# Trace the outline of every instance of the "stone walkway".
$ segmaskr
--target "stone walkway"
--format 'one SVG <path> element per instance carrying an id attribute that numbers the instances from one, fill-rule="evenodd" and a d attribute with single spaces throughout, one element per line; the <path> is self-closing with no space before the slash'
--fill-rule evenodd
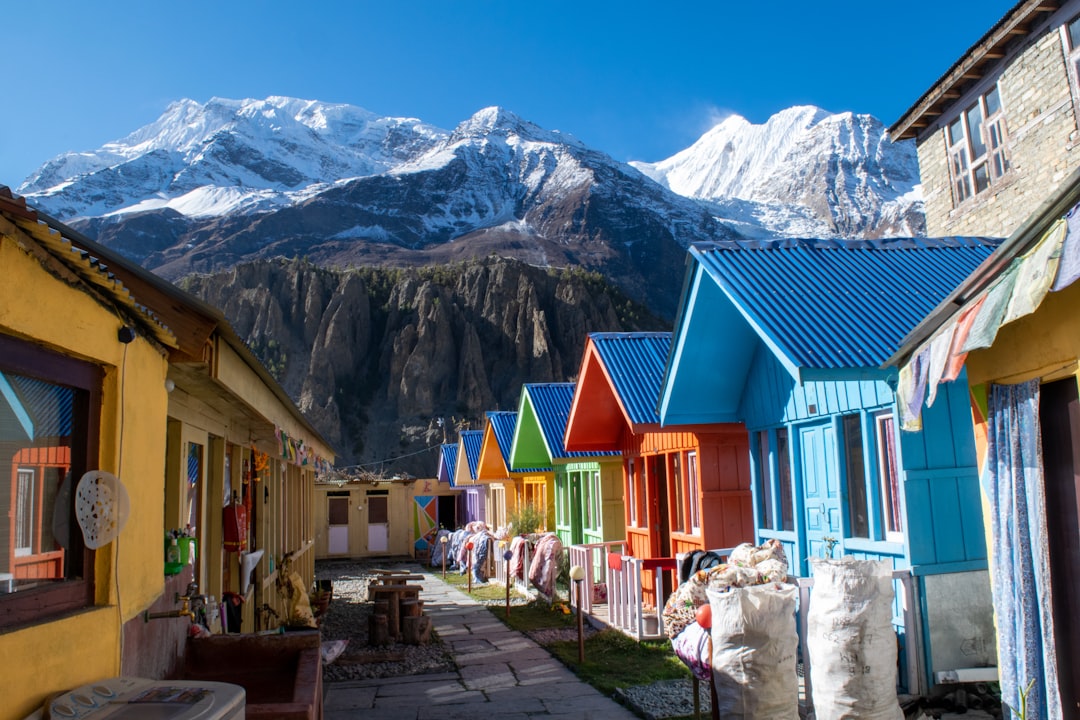
<path id="1" fill-rule="evenodd" d="M 452 654 L 459 668 L 456 672 L 331 683 L 324 685 L 324 720 L 474 720 L 485 717 L 497 717 L 501 720 L 523 720 L 536 717 L 562 718 L 566 720 L 637 720 L 637 715 L 581 680 L 537 643 L 521 633 L 509 629 L 483 605 L 431 575 L 421 582 L 425 614 L 431 616 L 434 628 Z"/>

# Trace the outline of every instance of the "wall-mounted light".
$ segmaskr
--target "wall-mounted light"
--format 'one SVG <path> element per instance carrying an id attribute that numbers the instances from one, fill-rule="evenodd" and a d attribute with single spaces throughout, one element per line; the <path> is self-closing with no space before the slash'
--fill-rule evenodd
<path id="1" fill-rule="evenodd" d="M 123 344 L 127 344 L 131 342 L 135 339 L 136 335 L 134 328 L 130 326 L 124 325 L 118 331 L 118 341 Z"/>

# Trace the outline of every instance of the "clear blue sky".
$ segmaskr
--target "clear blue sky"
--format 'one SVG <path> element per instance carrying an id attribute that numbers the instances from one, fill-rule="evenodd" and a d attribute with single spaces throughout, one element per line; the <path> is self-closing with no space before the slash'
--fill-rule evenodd
<path id="1" fill-rule="evenodd" d="M 179 99 L 294 97 L 358 105 L 381 115 L 410 116 L 449 130 L 480 108 L 498 104 L 544 127 L 569 133 L 620 160 L 661 160 L 688 146 L 723 115 L 735 112 L 758 124 L 779 110 L 797 104 L 815 104 L 827 110 L 870 113 L 890 125 L 1013 5 L 1015 0 L 912 0 L 906 3 L 835 0 L 572 1 L 466 0 L 299 0 L 186 0 L 177 3 L 149 0 L 28 0 L 7 4 L 3 12 L 6 102 L 0 117 L 0 184 L 15 186 L 44 161 L 64 151 L 93 150 L 156 119 L 170 102 Z"/>

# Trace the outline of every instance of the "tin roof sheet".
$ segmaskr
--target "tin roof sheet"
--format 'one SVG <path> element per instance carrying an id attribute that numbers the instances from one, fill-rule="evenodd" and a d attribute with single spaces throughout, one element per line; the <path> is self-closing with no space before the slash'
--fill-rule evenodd
<path id="1" fill-rule="evenodd" d="M 477 471 L 482 443 L 483 432 L 479 430 L 467 430 L 460 433 L 460 437 L 461 443 L 464 448 L 469 471 L 470 479 L 477 480 Z"/>
<path id="2" fill-rule="evenodd" d="M 575 383 L 540 383 L 523 385 L 523 390 L 528 396 L 543 435 L 552 460 L 574 458 L 618 455 L 618 452 L 609 451 L 599 452 L 585 451 L 569 452 L 565 449 L 563 440 L 574 394 Z"/>
<path id="3" fill-rule="evenodd" d="M 992 253 L 1001 241 L 995 238 L 942 238 L 903 238 L 855 241 L 791 239 L 770 241 L 702 243 L 691 247 L 691 254 L 766 340 L 774 343 L 795 367 L 815 369 L 878 368 L 897 350 L 905 336 Z"/>
<path id="4" fill-rule="evenodd" d="M 619 400 L 633 424 L 659 423 L 660 419 L 656 409 L 672 338 L 672 332 L 653 332 L 649 333 L 593 333 L 589 335 L 606 369 Z"/>

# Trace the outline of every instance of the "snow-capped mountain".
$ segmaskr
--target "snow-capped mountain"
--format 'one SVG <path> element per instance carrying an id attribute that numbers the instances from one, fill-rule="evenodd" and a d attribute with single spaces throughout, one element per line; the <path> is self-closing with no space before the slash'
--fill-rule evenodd
<path id="1" fill-rule="evenodd" d="M 791 108 L 760 127 L 731 117 L 685 151 L 664 162 L 631 167 L 564 134 L 543 129 L 502 108 L 485 108 L 448 133 L 414 119 L 382 118 L 356 107 L 274 97 L 263 100 L 213 100 L 203 106 L 187 100 L 173 104 L 158 121 L 92 153 L 68 153 L 49 162 L 17 189 L 29 202 L 168 277 L 218 269 L 255 257 L 303 256 L 322 264 L 413 264 L 498 254 L 550 266 L 576 265 L 602 272 L 665 315 L 674 310 L 687 245 L 692 242 L 773 234 L 856 237 L 922 233 L 914 147 L 889 143 L 880 124 L 868 116 L 830 115 L 815 108 Z"/>
<path id="2" fill-rule="evenodd" d="M 56 216 L 71 219 L 169 208 L 189 217 L 219 216 L 231 213 L 260 211 L 294 204 L 338 181 L 381 173 L 446 139 L 447 132 L 413 119 L 380 117 L 359 107 L 272 96 L 264 100 L 233 100 L 214 98 L 204 105 L 186 99 L 171 104 L 157 121 L 93 152 L 66 153 L 46 163 L 17 190 Z"/>
<path id="3" fill-rule="evenodd" d="M 647 175 L 680 195 L 716 203 L 715 211 L 746 235 L 773 235 L 815 237 L 876 237 L 924 234 L 918 164 L 913 143 L 891 143 L 881 122 L 869 115 L 852 113 L 830 114 L 815 106 L 797 106 L 781 111 L 759 126 L 737 115 L 728 116 L 688 148 L 659 163 L 630 163 Z"/>

